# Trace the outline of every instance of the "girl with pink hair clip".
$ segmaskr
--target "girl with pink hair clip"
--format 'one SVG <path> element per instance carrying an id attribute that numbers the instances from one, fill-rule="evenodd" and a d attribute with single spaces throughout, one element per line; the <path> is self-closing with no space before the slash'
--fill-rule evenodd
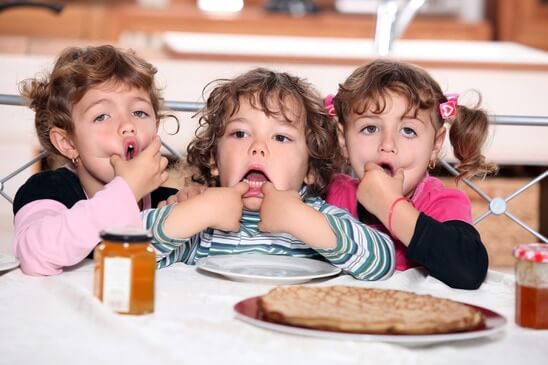
<path id="1" fill-rule="evenodd" d="M 459 160 L 457 182 L 463 178 L 495 171 L 496 167 L 486 162 L 481 150 L 488 132 L 488 117 L 484 111 L 458 104 L 458 95 L 443 93 L 438 83 L 424 70 L 414 65 L 387 60 L 377 60 L 355 70 L 339 87 L 338 93 L 325 99 L 326 108 L 329 114 L 336 116 L 344 135 L 344 151 L 356 178 L 342 174 L 336 176 L 330 185 L 327 197 L 327 203 L 344 208 L 364 222 L 390 234 L 396 244 L 396 270 L 404 270 L 420 264 L 434 277 L 455 288 L 477 289 L 484 280 L 488 267 L 488 256 L 479 234 L 472 224 L 471 204 L 467 196 L 458 189 L 446 188 L 440 180 L 429 175 L 428 170 L 434 168 L 447 131 L 445 124 L 449 126 L 449 137 L 455 157 Z"/>

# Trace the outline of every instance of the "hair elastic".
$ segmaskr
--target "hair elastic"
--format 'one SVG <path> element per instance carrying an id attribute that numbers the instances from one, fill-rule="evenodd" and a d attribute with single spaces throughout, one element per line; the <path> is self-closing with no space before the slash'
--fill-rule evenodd
<path id="1" fill-rule="evenodd" d="M 324 106 L 328 115 L 331 117 L 337 116 L 336 115 L 336 114 L 333 102 L 334 100 L 334 95 L 332 94 L 328 94 L 324 99 Z"/>
<path id="2" fill-rule="evenodd" d="M 447 101 L 439 104 L 439 109 L 440 115 L 443 120 L 447 121 L 455 117 L 457 112 L 458 98 L 460 94 L 454 93 L 448 93 L 444 95 L 446 97 Z"/>

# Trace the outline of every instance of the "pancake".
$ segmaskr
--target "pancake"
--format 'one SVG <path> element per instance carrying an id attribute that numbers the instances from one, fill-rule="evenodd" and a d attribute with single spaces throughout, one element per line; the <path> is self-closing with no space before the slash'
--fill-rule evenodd
<path id="1" fill-rule="evenodd" d="M 397 290 L 366 288 L 347 286 L 313 287 L 307 286 L 290 286 L 288 287 L 277 287 L 259 298 L 259 314 L 263 319 L 277 323 L 314 329 L 356 333 L 385 334 L 433 334 L 458 332 L 476 329 L 485 325 L 482 313 L 473 307 L 447 299 Z"/>

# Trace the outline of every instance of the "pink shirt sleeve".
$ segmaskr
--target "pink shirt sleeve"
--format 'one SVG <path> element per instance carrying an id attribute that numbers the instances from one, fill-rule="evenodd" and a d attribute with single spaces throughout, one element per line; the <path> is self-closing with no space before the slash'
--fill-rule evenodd
<path id="1" fill-rule="evenodd" d="M 326 197 L 326 202 L 337 207 L 345 209 L 355 218 L 358 218 L 357 207 L 357 188 L 359 181 L 345 174 L 337 174 L 330 183 Z"/>
<path id="2" fill-rule="evenodd" d="M 84 259 L 100 241 L 99 234 L 101 230 L 109 227 L 142 226 L 139 209 L 134 196 L 126 182 L 121 177 L 116 177 L 91 199 L 78 201 L 70 210 L 56 200 L 37 200 L 22 207 L 17 213 L 15 217 L 14 251 L 21 264 L 21 268 L 24 273 L 31 275 L 52 275 L 61 273 L 64 267 L 75 265 Z"/>
<path id="3" fill-rule="evenodd" d="M 472 225 L 471 203 L 467 195 L 463 192 L 457 189 L 451 188 L 446 188 L 440 180 L 432 177 L 427 177 L 421 187 L 421 191 L 413 201 L 415 208 L 436 220 L 442 222 L 453 220 L 461 220 Z"/>

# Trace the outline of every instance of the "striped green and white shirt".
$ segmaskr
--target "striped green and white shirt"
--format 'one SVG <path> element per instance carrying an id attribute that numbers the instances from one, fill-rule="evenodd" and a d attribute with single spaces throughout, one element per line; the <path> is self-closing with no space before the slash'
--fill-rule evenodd
<path id="1" fill-rule="evenodd" d="M 157 267 L 162 268 L 179 261 L 193 266 L 199 259 L 207 256 L 258 253 L 310 258 L 327 261 L 360 280 L 378 280 L 388 278 L 393 274 L 395 266 L 395 247 L 389 236 L 356 220 L 347 211 L 328 204 L 322 199 L 317 197 L 304 198 L 304 202 L 325 215 L 337 239 L 337 247 L 330 249 L 314 249 L 288 233 L 269 233 L 261 232 L 258 227 L 260 219 L 259 212 L 243 211 L 239 232 L 228 232 L 210 228 L 187 238 L 178 238 L 168 237 L 163 230 L 163 223 L 169 215 L 174 205 L 169 205 L 162 208 L 146 210 L 141 213 L 146 228 L 151 230 L 153 237 L 152 244 L 157 254 Z"/>

